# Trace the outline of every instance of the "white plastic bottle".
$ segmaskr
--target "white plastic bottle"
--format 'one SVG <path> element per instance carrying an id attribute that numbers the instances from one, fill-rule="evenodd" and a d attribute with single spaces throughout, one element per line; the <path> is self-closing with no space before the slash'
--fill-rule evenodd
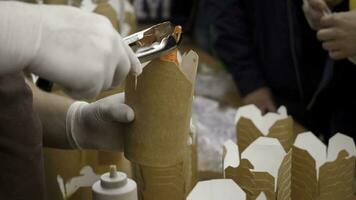
<path id="1" fill-rule="evenodd" d="M 117 172 L 116 167 L 115 165 L 111 165 L 110 168 L 110 172 L 106 173 L 101 176 L 101 180 L 97 181 L 92 187 L 93 200 L 138 200 L 137 193 L 137 188 L 136 184 L 133 180 L 129 179 L 125 173 L 121 172 Z"/>

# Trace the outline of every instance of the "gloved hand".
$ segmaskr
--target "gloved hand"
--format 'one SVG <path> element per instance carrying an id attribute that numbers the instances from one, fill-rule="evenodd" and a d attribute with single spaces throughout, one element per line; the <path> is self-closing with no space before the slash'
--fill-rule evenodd
<path id="1" fill-rule="evenodd" d="M 128 45 L 124 43 L 123 39 L 114 29 L 108 19 L 102 16 L 82 11 L 76 8 L 65 6 L 41 5 L 33 5 L 15 2 L 0 2 L 0 67 L 1 65 L 0 74 L 9 73 L 25 69 L 46 79 L 62 85 L 72 97 L 85 98 L 96 96 L 100 91 L 116 86 L 123 81 L 129 72 L 138 75 L 143 71 L 140 63 Z"/>
<path id="2" fill-rule="evenodd" d="M 74 149 L 90 149 L 113 150 L 123 150 L 123 131 L 121 128 L 120 123 L 127 123 L 133 121 L 134 117 L 134 112 L 130 107 L 124 104 L 124 93 L 114 95 L 110 96 L 89 104 L 85 102 L 78 101 L 73 103 L 68 110 L 66 118 L 66 128 L 67 140 Z"/>
<path id="3" fill-rule="evenodd" d="M 276 112 L 277 110 L 275 105 L 273 99 L 272 95 L 269 89 L 265 87 L 263 87 L 253 91 L 247 95 L 242 100 L 245 105 L 252 104 L 256 105 L 261 111 L 264 115 L 265 114 L 268 112 Z"/>
<path id="4" fill-rule="evenodd" d="M 323 42 L 323 48 L 328 51 L 331 58 L 336 59 L 355 58 L 356 54 L 356 11 L 347 11 L 349 12 L 334 13 L 330 15 L 322 17 L 321 22 L 323 28 L 317 32 L 317 36 L 319 40 Z"/>

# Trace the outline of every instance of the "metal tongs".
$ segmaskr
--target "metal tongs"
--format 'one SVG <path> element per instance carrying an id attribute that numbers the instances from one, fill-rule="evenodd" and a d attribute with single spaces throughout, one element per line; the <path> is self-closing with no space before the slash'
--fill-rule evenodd
<path id="1" fill-rule="evenodd" d="M 169 22 L 164 22 L 159 24 L 158 24 L 151 27 L 142 31 L 138 32 L 124 38 L 124 40 L 133 50 L 140 61 L 142 63 L 146 62 L 159 57 L 167 53 L 178 46 L 182 39 L 181 35 L 182 33 L 182 28 L 179 26 L 174 26 Z"/>

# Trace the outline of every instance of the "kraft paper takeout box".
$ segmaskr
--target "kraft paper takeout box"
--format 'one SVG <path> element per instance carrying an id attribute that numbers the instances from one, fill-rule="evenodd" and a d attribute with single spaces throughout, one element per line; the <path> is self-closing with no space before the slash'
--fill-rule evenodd
<path id="1" fill-rule="evenodd" d="M 352 138 L 339 133 L 331 138 L 327 147 L 316 137 L 309 131 L 298 136 L 293 147 L 284 160 L 280 168 L 279 176 L 281 189 L 278 193 L 278 197 L 282 200 L 291 198 L 294 199 L 302 197 L 306 199 L 339 199 L 348 200 L 355 199 L 355 163 L 356 151 L 355 144 Z M 291 183 L 287 188 L 287 184 L 281 184 L 283 183 Z M 300 176 L 305 177 L 302 180 Z M 286 178 L 291 176 L 291 179 Z"/>
<path id="2" fill-rule="evenodd" d="M 310 132 L 306 132 L 297 136 L 294 146 L 286 153 L 274 140 L 261 137 L 250 145 L 245 151 L 241 153 L 241 161 L 239 156 L 238 147 L 231 141 L 225 142 L 224 173 L 225 178 L 231 178 L 247 193 L 247 199 L 256 199 L 256 193 L 263 191 L 267 198 L 280 200 L 291 199 L 308 199 L 312 200 L 317 199 L 330 200 L 337 199 L 350 200 L 355 198 L 355 160 L 356 152 L 355 145 L 352 138 L 341 134 L 337 134 L 329 140 L 328 148 L 317 138 Z M 274 179 L 262 178 L 257 178 L 256 171 L 271 175 Z M 262 188 L 257 182 L 264 183 Z M 277 184 L 272 191 L 271 185 Z M 279 168 L 276 174 L 276 167 Z M 248 168 L 245 163 L 249 163 Z"/>
<path id="3" fill-rule="evenodd" d="M 354 141 L 349 137 L 341 134 L 337 134 L 329 140 L 328 148 L 316 137 L 310 132 L 300 133 L 296 139 L 290 132 L 293 122 L 291 119 L 288 123 L 282 121 L 287 119 L 286 110 L 280 108 L 277 114 L 273 114 L 269 113 L 263 117 L 261 113 L 255 106 L 246 106 L 240 108 L 237 112 L 236 116 L 237 130 L 237 137 L 238 141 L 236 146 L 232 141 L 226 142 L 224 148 L 224 177 L 233 179 L 247 194 L 247 199 L 255 199 L 262 190 L 268 199 L 350 199 L 354 198 L 355 166 L 355 157 L 356 153 Z M 271 133 L 278 136 L 276 139 L 267 138 L 262 136 L 270 137 Z"/>
<path id="4" fill-rule="evenodd" d="M 276 188 L 276 179 L 279 167 L 283 159 L 286 154 L 283 148 L 276 138 L 260 137 L 251 144 L 245 151 L 241 153 L 241 159 L 238 146 L 230 140 L 224 144 L 224 161 L 223 165 L 224 169 L 224 177 L 227 178 L 232 179 L 242 188 L 243 188 L 247 195 L 247 199 L 256 199 L 261 192 L 262 192 L 266 195 L 268 199 L 275 199 Z"/>
<path id="5" fill-rule="evenodd" d="M 288 117 L 287 113 L 286 108 L 282 106 L 278 109 L 277 113 L 268 113 L 263 116 L 260 110 L 254 105 L 249 105 L 241 107 L 237 110 L 235 120 L 237 137 L 237 141 L 239 148 L 241 152 L 246 149 L 249 144 L 250 144 L 259 137 L 263 136 L 275 138 L 279 139 L 279 140 L 286 151 L 292 146 L 295 136 L 292 117 Z"/>
<path id="6" fill-rule="evenodd" d="M 173 52 L 161 58 L 155 59 L 145 66 L 141 75 L 137 77 L 133 76 L 129 76 L 126 82 L 125 91 L 125 101 L 135 112 L 135 119 L 133 123 L 127 125 L 125 129 L 125 156 L 132 162 L 134 179 L 138 185 L 139 198 L 146 200 L 164 200 L 168 197 L 172 200 L 183 200 L 189 192 L 195 183 L 194 177 L 196 177 L 196 151 L 195 136 L 189 134 L 190 132 L 191 109 L 193 97 L 193 91 L 198 62 L 198 56 L 195 52 L 191 51 L 182 56 L 181 62 L 177 62 L 177 54 Z"/>
<path id="7" fill-rule="evenodd" d="M 142 74 L 137 77 L 131 75 L 127 78 L 125 92 L 126 103 L 135 110 L 135 118 L 134 122 L 128 125 L 125 131 L 125 155 L 129 160 L 138 164 L 149 166 L 162 167 L 172 166 L 184 160 L 185 151 L 187 146 L 187 141 L 189 133 L 194 84 L 198 62 L 198 56 L 195 52 L 191 51 L 187 54 L 183 55 L 181 64 L 177 65 L 177 63 L 171 60 L 156 59 L 143 68 Z"/>

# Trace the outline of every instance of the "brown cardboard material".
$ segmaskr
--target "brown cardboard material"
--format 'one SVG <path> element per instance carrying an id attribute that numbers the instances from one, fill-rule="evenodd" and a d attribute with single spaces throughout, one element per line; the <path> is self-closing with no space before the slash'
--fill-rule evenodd
<path id="1" fill-rule="evenodd" d="M 197 182 L 197 164 L 196 149 L 196 138 L 194 133 L 191 133 L 192 138 L 187 150 L 184 162 L 170 167 L 152 167 L 144 166 L 137 164 L 133 164 L 133 168 L 134 178 L 138 184 L 139 191 L 139 195 L 140 199 L 145 200 L 166 200 L 168 195 L 172 200 L 183 200 L 191 191 Z"/>
<path id="2" fill-rule="evenodd" d="M 320 195 L 320 200 L 330 200 L 335 199 L 350 200 L 354 199 L 354 192 L 355 170 L 355 157 L 346 158 L 350 155 L 344 150 L 339 153 L 337 160 L 333 162 L 329 162 L 320 167 L 319 181 Z"/>
<path id="3" fill-rule="evenodd" d="M 266 137 L 270 137 L 278 139 L 287 153 L 289 150 L 293 145 L 293 143 L 295 139 L 295 135 L 293 129 L 293 119 L 290 117 L 287 118 L 282 120 L 275 121 L 277 122 L 270 128 L 269 133 Z"/>
<path id="4" fill-rule="evenodd" d="M 177 66 L 174 62 L 155 59 L 144 68 L 142 74 L 137 77 L 137 87 L 135 87 L 135 76 L 129 76 L 126 82 L 125 93 L 126 91 L 126 103 L 135 110 L 135 121 L 127 126 L 125 137 L 125 156 L 131 161 L 137 164 L 153 167 L 165 167 L 174 166 L 183 161 L 186 153 L 190 121 L 193 90 L 198 61 L 198 57 L 196 53 L 191 51 L 183 57 L 181 66 Z"/>
<path id="5" fill-rule="evenodd" d="M 253 191 L 253 195 L 252 196 L 248 196 L 247 199 L 254 200 L 258 197 L 261 192 L 263 192 L 268 200 L 275 200 L 275 186 L 274 184 L 275 180 L 273 176 L 268 173 L 264 172 L 253 172 L 256 185 Z"/>
<path id="6" fill-rule="evenodd" d="M 250 171 L 253 167 L 251 163 L 247 160 L 243 158 L 240 162 L 240 165 L 236 168 L 230 166 L 225 169 L 225 178 L 230 179 L 231 179 L 237 184 L 244 190 L 247 196 L 254 196 L 254 188 L 256 188 L 255 174 Z"/>
<path id="7" fill-rule="evenodd" d="M 284 159 L 280 167 L 277 183 L 278 186 L 277 191 L 277 200 L 287 200 L 291 199 L 295 200 L 299 199 L 308 200 L 315 200 L 317 197 L 317 193 L 318 189 L 315 162 L 314 160 L 306 150 L 300 149 L 296 147 L 292 147 Z"/>
<path id="8" fill-rule="evenodd" d="M 253 142 L 245 151 L 241 153 L 241 160 L 238 146 L 236 146 L 231 140 L 224 143 L 224 177 L 234 180 L 245 192 L 248 200 L 255 200 L 263 192 L 267 199 L 274 200 L 276 195 L 275 178 L 277 175 L 280 164 L 286 154 L 278 139 L 265 137 L 260 137 Z M 258 159 L 262 152 L 265 153 L 263 161 L 261 163 L 261 159 Z"/>
<path id="9" fill-rule="evenodd" d="M 274 125 L 269 129 L 269 133 L 265 136 L 275 138 L 279 140 L 286 151 L 290 149 L 294 142 L 295 136 L 293 129 L 293 121 L 291 117 L 290 117 L 276 121 Z M 254 124 L 251 119 L 245 118 L 246 117 L 241 117 L 236 126 L 237 138 L 239 148 L 242 152 L 255 140 L 260 137 L 264 136 L 258 128 Z"/>
<path id="10" fill-rule="evenodd" d="M 246 117 L 241 117 L 236 126 L 237 140 L 237 142 L 240 152 L 242 152 L 255 140 L 259 137 L 263 135 L 254 124 L 251 119 L 245 118 Z"/>
<path id="11" fill-rule="evenodd" d="M 139 190 L 139 199 L 144 200 L 164 200 L 168 198 L 174 200 L 181 200 L 185 199 L 185 183 L 184 174 L 183 163 L 180 163 L 174 166 L 170 167 L 150 167 L 137 164 L 133 164 L 133 168 L 134 178 L 138 186 Z"/>
<path id="12" fill-rule="evenodd" d="M 177 64 L 176 54 L 174 53 L 159 59 L 155 59 L 145 66 L 141 75 L 137 77 L 129 76 L 126 82 L 125 90 L 126 94 L 126 103 L 134 109 L 135 113 L 135 121 L 126 127 L 125 140 L 125 156 L 132 162 L 134 178 L 138 185 L 139 196 L 141 200 L 164 200 L 168 198 L 174 200 L 183 200 L 196 183 L 196 136 L 190 131 L 191 109 L 194 84 L 198 61 L 198 57 L 196 53 L 192 51 L 183 56 L 181 64 Z"/>

